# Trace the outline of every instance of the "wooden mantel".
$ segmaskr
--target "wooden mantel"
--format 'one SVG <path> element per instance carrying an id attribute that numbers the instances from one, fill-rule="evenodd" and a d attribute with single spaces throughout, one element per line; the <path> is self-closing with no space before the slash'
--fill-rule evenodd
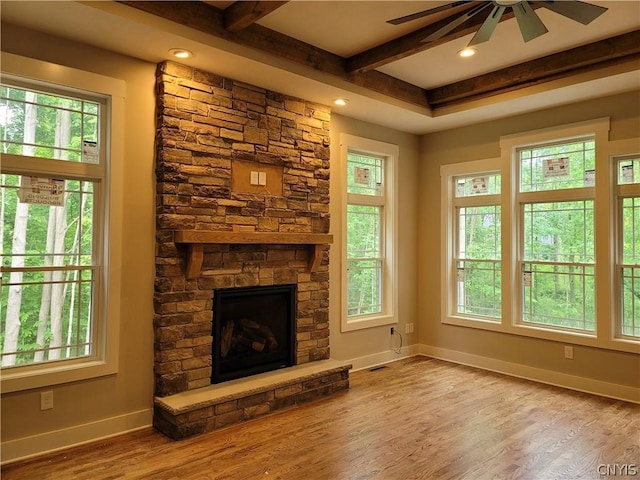
<path id="1" fill-rule="evenodd" d="M 323 246 L 333 242 L 333 235 L 329 234 L 305 233 L 255 232 L 247 232 L 184 230 L 179 230 L 174 233 L 174 242 L 187 244 L 186 277 L 190 279 L 196 278 L 200 273 L 204 257 L 204 244 L 285 244 L 306 245 L 310 246 L 309 270 L 314 273 L 322 262 Z"/>

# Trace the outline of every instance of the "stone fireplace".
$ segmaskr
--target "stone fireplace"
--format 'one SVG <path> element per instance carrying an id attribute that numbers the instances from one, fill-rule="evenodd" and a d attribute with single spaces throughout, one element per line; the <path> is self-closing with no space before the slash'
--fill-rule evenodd
<path id="1" fill-rule="evenodd" d="M 173 438 L 182 438 L 224 426 L 347 389 L 349 365 L 330 360 L 329 337 L 329 170 L 329 108 L 167 61 L 157 66 L 156 243 L 155 316 L 155 401 L 154 426 Z M 272 319 L 255 317 L 253 313 L 271 302 L 271 309 L 286 310 L 276 297 L 258 299 L 258 307 L 232 313 L 219 299 L 234 298 L 229 292 L 265 292 L 271 296 L 280 287 L 289 288 L 294 297 L 290 307 L 291 329 L 279 331 Z M 290 350 L 265 368 L 252 361 L 245 365 L 244 354 L 275 353 L 279 342 L 290 342 Z M 243 369 L 241 376 L 230 372 Z M 233 308 L 243 310 L 238 301 Z M 218 313 L 221 323 L 213 322 Z"/>

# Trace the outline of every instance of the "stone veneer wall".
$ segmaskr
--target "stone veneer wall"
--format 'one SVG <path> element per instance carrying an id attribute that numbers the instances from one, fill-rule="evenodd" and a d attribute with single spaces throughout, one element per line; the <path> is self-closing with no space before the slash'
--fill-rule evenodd
<path id="1" fill-rule="evenodd" d="M 174 243 L 174 230 L 232 231 L 237 228 L 268 232 L 329 233 L 329 131 L 330 111 L 328 107 L 269 91 L 172 62 L 164 62 L 157 68 L 156 249 L 156 272 L 154 301 L 155 361 L 155 393 L 161 397 L 210 385 L 212 366 L 212 311 L 214 290 L 220 288 L 297 283 L 297 364 L 329 358 L 328 286 L 328 246 L 324 247 L 323 261 L 315 273 L 308 270 L 308 248 L 303 245 L 206 245 L 201 275 L 193 280 L 185 277 L 185 246 Z M 258 171 L 261 165 L 282 166 L 282 195 L 234 192 L 231 187 L 235 161 L 254 162 Z"/>

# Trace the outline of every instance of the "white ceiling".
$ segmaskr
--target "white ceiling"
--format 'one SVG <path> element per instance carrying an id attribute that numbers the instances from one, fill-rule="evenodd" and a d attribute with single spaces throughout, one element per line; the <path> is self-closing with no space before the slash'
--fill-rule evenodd
<path id="1" fill-rule="evenodd" d="M 266 88 L 328 105 L 337 97 L 348 97 L 349 103 L 339 113 L 412 133 L 425 133 L 592 98 L 640 88 L 640 65 L 611 67 L 604 71 L 583 75 L 579 78 L 559 80 L 457 107 L 441 110 L 435 118 L 430 112 L 357 87 L 339 78 L 276 58 L 268 53 L 241 46 L 147 14 L 115 2 L 4 1 L 0 3 L 2 21 L 61 36 L 156 63 L 169 58 L 168 49 L 175 47 L 188 48 L 196 55 L 182 63 Z M 470 35 L 377 68 L 381 72 L 424 88 L 431 88 L 468 78 L 640 28 L 640 1 L 592 1 L 609 9 L 587 27 L 545 9 L 536 11 L 550 32 L 525 44 L 522 39 L 515 19 L 500 22 L 490 41 L 478 46 L 478 55 L 464 61 L 455 55 L 470 39 Z M 428 1 L 328 1 L 296 0 L 289 2 L 260 20 L 258 24 L 341 56 L 347 57 L 395 38 L 430 23 L 433 19 L 420 19 L 398 26 L 388 25 L 386 20 L 447 3 Z M 208 2 L 224 6 L 231 2 Z"/>

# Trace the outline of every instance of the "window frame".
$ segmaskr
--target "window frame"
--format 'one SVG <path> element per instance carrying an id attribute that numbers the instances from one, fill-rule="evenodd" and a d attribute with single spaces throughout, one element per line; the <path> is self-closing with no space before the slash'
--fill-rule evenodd
<path id="1" fill-rule="evenodd" d="M 6 173 L 19 174 L 32 173 L 46 176 L 60 172 L 67 178 L 100 181 L 94 194 L 103 207 L 102 222 L 98 221 L 94 248 L 101 249 L 100 267 L 95 282 L 96 317 L 93 324 L 95 331 L 95 351 L 92 356 L 11 367 L 2 371 L 0 388 L 7 393 L 115 374 L 118 370 L 121 267 L 122 249 L 122 192 L 124 145 L 124 105 L 126 86 L 125 81 L 64 66 L 2 52 L 0 78 L 2 82 L 17 84 L 24 88 L 44 89 L 73 96 L 77 92 L 79 96 L 104 99 L 105 112 L 101 119 L 101 164 L 81 163 L 30 157 L 26 166 L 19 159 L 25 157 L 10 155 L 3 156 L 2 171 Z"/>
<path id="2" fill-rule="evenodd" d="M 441 165 L 441 270 L 443 277 L 441 292 L 442 310 L 441 323 L 475 328 L 560 342 L 636 353 L 640 352 L 640 341 L 618 335 L 620 318 L 616 301 L 618 289 L 616 278 L 616 248 L 617 235 L 614 230 L 617 207 L 614 180 L 613 156 L 629 155 L 640 150 L 640 138 L 615 141 L 609 141 L 610 119 L 607 117 L 500 137 L 501 157 Z M 518 197 L 519 174 L 516 165 L 518 148 L 580 139 L 589 136 L 594 136 L 596 162 L 595 187 L 589 186 L 579 190 L 592 189 L 595 205 L 595 253 L 595 332 L 562 330 L 520 322 L 522 297 L 519 267 L 524 247 L 520 231 L 522 200 L 530 194 Z M 488 322 L 478 318 L 455 315 L 455 289 L 452 261 L 455 254 L 455 238 L 454 233 L 455 211 L 452 199 L 455 193 L 452 178 L 459 176 L 478 175 L 498 171 L 502 177 L 501 209 L 502 221 L 502 318 L 500 322 Z M 585 191 L 578 194 L 568 191 L 566 198 L 584 197 Z"/>
<path id="3" fill-rule="evenodd" d="M 524 291 L 522 280 L 524 273 L 524 265 L 529 264 L 565 266 L 572 264 L 580 266 L 593 268 L 595 277 L 595 244 L 594 247 L 594 261 L 590 264 L 585 262 L 553 261 L 543 261 L 526 258 L 525 245 L 525 211 L 527 205 L 556 204 L 565 204 L 573 202 L 593 202 L 594 228 L 593 234 L 595 243 L 596 227 L 597 223 L 595 217 L 595 186 L 587 186 L 534 191 L 520 191 L 521 164 L 519 154 L 522 149 L 532 150 L 537 148 L 574 142 L 596 141 L 595 135 L 587 134 L 573 136 L 556 141 L 555 139 L 545 142 L 515 146 L 512 151 L 513 158 L 511 164 L 515 174 L 514 193 L 516 200 L 517 215 L 514 222 L 517 236 L 518 252 L 516 263 L 516 275 L 514 279 L 514 293 L 513 297 L 517 299 L 514 306 L 514 323 L 518 326 L 523 326 L 558 332 L 568 332 L 582 335 L 595 336 L 597 331 L 597 312 L 594 321 L 594 331 L 547 324 L 524 320 Z M 594 304 L 597 298 L 597 294 L 594 290 Z M 583 279 L 588 276 L 584 274 Z M 593 307 L 595 313 L 595 303 Z"/>
<path id="4" fill-rule="evenodd" d="M 501 195 L 497 193 L 477 195 L 457 196 L 455 192 L 457 188 L 457 180 L 462 176 L 452 176 L 451 179 L 454 191 L 452 200 L 453 216 L 452 223 L 453 229 L 452 233 L 453 243 L 453 256 L 451 264 L 452 294 L 451 312 L 457 317 L 462 318 L 476 319 L 483 322 L 499 322 L 501 317 L 485 315 L 474 316 L 473 314 L 463 313 L 458 310 L 458 306 L 460 305 L 458 279 L 458 263 L 468 260 L 477 262 L 484 261 L 495 264 L 500 264 L 499 270 L 501 273 L 502 267 L 502 261 L 501 257 L 502 251 L 502 239 L 500 234 L 500 248 L 498 253 L 498 258 L 490 259 L 478 259 L 468 258 L 465 251 L 465 259 L 461 258 L 460 253 L 460 242 L 461 244 L 460 232 L 461 228 L 460 213 L 461 208 L 488 207 L 497 207 L 501 218 L 501 212 L 502 206 L 500 201 Z M 466 178 L 496 175 L 501 176 L 501 173 L 497 171 L 481 171 L 469 176 L 465 175 Z M 502 315 L 502 309 L 500 304 L 500 315 Z M 500 282 L 501 291 L 502 286 Z"/>
<path id="5" fill-rule="evenodd" d="M 397 236 L 397 190 L 399 146 L 352 135 L 340 134 L 343 185 L 341 186 L 342 206 L 342 223 L 341 227 L 342 241 L 342 274 L 341 331 L 346 332 L 381 326 L 396 324 L 398 320 L 397 315 L 397 294 L 398 275 L 396 263 L 398 247 Z M 380 313 L 352 316 L 348 316 L 348 277 L 347 238 L 347 211 L 350 195 L 363 201 L 352 204 L 378 206 L 382 207 L 381 220 L 382 267 L 381 292 L 382 309 Z M 368 195 L 348 194 L 347 189 L 347 177 L 348 155 L 351 152 L 383 158 L 383 176 L 384 195 L 361 199 Z"/>
<path id="6" fill-rule="evenodd" d="M 501 158 L 488 159 L 445 165 L 441 166 L 441 233 L 443 233 L 441 264 L 441 270 L 444 280 L 441 287 L 442 323 L 453 325 L 472 326 L 490 330 L 499 330 L 506 314 L 503 300 L 501 310 L 501 318 L 478 316 L 474 316 L 470 314 L 458 314 L 457 309 L 457 286 L 456 261 L 458 256 L 457 213 L 457 206 L 500 205 L 502 222 L 501 233 L 501 286 L 504 292 L 505 286 L 505 257 L 508 253 L 505 249 L 505 197 L 504 192 L 509 183 L 509 179 L 505 177 L 505 169 Z M 501 194 L 496 194 L 460 199 L 456 199 L 456 178 L 466 176 L 479 176 L 497 174 L 501 176 Z M 500 199 L 496 204 L 495 199 Z"/>
<path id="7" fill-rule="evenodd" d="M 612 154 L 611 159 L 613 186 L 613 192 L 614 198 L 613 202 L 615 227 L 615 260 L 612 262 L 614 271 L 613 275 L 614 279 L 612 283 L 614 287 L 614 291 L 613 298 L 621 299 L 622 293 L 622 274 L 621 269 L 624 262 L 622 261 L 623 253 L 623 210 L 622 206 L 624 198 L 635 198 L 640 199 L 640 183 L 622 184 L 618 183 L 618 163 L 626 159 L 631 158 L 635 159 L 640 158 L 640 148 L 637 153 L 621 154 Z M 617 303 L 614 301 L 613 310 L 613 316 L 616 320 L 613 326 L 612 336 L 619 341 L 640 342 L 640 338 L 633 337 L 622 333 L 622 325 L 623 317 L 622 310 L 623 306 L 621 301 Z"/>

